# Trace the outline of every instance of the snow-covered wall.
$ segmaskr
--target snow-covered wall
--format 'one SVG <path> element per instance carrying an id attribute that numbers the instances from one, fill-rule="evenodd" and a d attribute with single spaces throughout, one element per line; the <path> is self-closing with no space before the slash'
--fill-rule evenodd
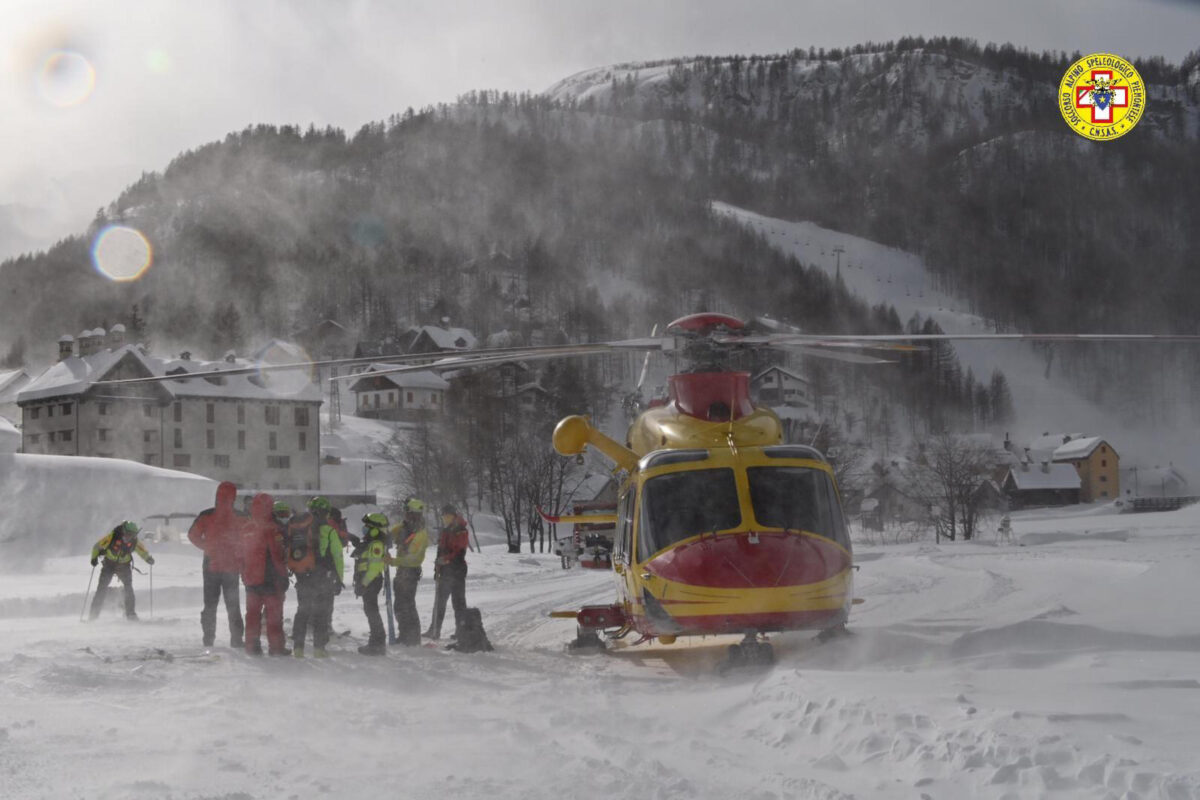
<path id="1" fill-rule="evenodd" d="M 0 453 L 0 562 L 0 569 L 22 568 L 49 556 L 78 554 L 84 558 L 96 540 L 118 522 L 128 518 L 142 524 L 149 515 L 185 512 L 195 513 L 212 505 L 217 482 L 203 477 L 116 459 Z"/>

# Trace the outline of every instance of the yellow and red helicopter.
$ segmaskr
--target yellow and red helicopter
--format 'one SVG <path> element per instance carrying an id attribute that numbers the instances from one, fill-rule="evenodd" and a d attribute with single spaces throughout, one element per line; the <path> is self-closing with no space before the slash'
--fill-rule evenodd
<path id="1" fill-rule="evenodd" d="M 636 631 L 642 640 L 672 644 L 679 636 L 737 634 L 744 640 L 729 649 L 733 663 L 770 661 L 774 656 L 765 634 L 813 629 L 829 636 L 843 631 L 853 604 L 853 556 L 839 492 L 830 463 L 813 447 L 785 442 L 781 420 L 771 409 L 753 406 L 749 389 L 749 373 L 725 367 L 730 354 L 761 347 L 797 350 L 807 355 L 857 363 L 889 363 L 864 351 L 911 351 L 932 340 L 1118 341 L 1199 340 L 1200 336 L 1140 334 L 897 334 L 866 336 L 805 334 L 793 331 L 753 332 L 742 320 L 724 314 L 702 313 L 678 318 L 667 327 L 667 336 L 588 344 L 483 349 L 446 356 L 427 354 L 280 363 L 204 372 L 205 377 L 387 362 L 396 366 L 373 370 L 374 375 L 425 370 L 447 371 L 524 360 L 541 360 L 636 351 L 681 353 L 692 365 L 668 378 L 667 395 L 637 413 L 622 444 L 579 415 L 560 420 L 553 434 L 553 447 L 564 456 L 580 457 L 590 446 L 612 461 L 618 486 L 616 514 L 544 515 L 548 522 L 614 524 L 613 569 L 617 596 L 614 603 L 552 613 L 578 622 L 577 646 L 602 645 L 601 632 L 612 640 Z M 103 382 L 121 384 L 181 379 L 185 376 L 151 376 Z"/>

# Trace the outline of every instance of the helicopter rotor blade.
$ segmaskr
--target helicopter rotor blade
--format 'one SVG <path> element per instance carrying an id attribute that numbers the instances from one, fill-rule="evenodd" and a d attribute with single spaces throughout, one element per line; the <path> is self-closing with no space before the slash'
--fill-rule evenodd
<path id="1" fill-rule="evenodd" d="M 652 351 L 646 350 L 640 375 L 636 385 L 635 391 L 640 394 L 647 375 Z M 658 325 L 656 322 L 652 328 L 651 339 L 657 335 Z"/>

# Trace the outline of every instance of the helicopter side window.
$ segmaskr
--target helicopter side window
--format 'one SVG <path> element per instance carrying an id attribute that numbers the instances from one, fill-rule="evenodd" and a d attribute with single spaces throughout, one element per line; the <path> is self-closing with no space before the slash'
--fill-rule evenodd
<path id="1" fill-rule="evenodd" d="M 758 524 L 764 527 L 809 532 L 830 538 L 845 546 L 847 542 L 844 524 L 841 520 L 838 503 L 830 480 L 825 472 L 809 468 L 791 467 L 754 467 L 747 470 L 751 501 Z"/>
<path id="2" fill-rule="evenodd" d="M 705 533 L 712 533 L 737 527 L 742 520 L 733 469 L 720 469 L 692 470 L 661 475 L 647 480 L 642 493 L 638 543 L 638 559 L 643 560 L 676 542 Z"/>
<path id="3" fill-rule="evenodd" d="M 620 563 L 629 564 L 630 543 L 632 532 L 633 505 L 634 493 L 629 492 L 620 499 L 618 507 L 618 516 L 614 538 L 614 559 Z"/>

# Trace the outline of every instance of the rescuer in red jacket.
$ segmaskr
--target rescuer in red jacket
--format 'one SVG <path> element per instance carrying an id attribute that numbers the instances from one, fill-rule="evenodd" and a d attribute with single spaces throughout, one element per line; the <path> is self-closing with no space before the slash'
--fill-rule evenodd
<path id="1" fill-rule="evenodd" d="M 273 500 L 268 494 L 256 494 L 251 502 L 250 519 L 245 528 L 241 576 L 246 588 L 245 651 L 251 655 L 262 655 L 261 636 L 262 618 L 265 611 L 268 654 L 275 656 L 289 655 L 291 651 L 286 648 L 282 617 L 284 596 L 288 586 L 287 569 L 284 558 L 281 530 L 273 516 Z"/>
<path id="2" fill-rule="evenodd" d="M 467 574 L 466 552 L 469 548 L 469 533 L 466 521 L 450 503 L 442 507 L 442 525 L 439 535 L 435 565 L 436 586 L 435 603 L 430 627 L 424 635 L 435 640 L 440 638 L 447 597 L 451 600 L 455 616 L 456 627 L 461 626 L 467 607 L 465 597 L 465 582 Z"/>
<path id="3" fill-rule="evenodd" d="M 204 605 L 201 616 L 204 647 L 212 646 L 215 638 L 217 604 L 223 594 L 229 622 L 231 647 L 242 648 L 244 628 L 240 605 L 239 575 L 241 568 L 241 540 L 246 518 L 234 510 L 237 487 L 227 480 L 217 486 L 215 506 L 200 513 L 189 529 L 188 539 L 204 552 L 203 569 L 203 593 Z"/>

